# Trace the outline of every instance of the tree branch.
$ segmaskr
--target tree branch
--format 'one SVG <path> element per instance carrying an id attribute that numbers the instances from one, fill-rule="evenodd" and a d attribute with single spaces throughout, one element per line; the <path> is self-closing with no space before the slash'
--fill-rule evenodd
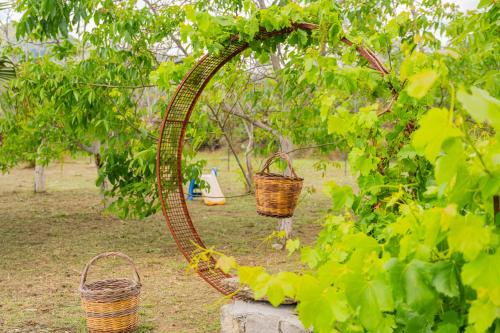
<path id="1" fill-rule="evenodd" d="M 211 112 L 214 118 L 222 132 L 224 137 L 225 137 L 226 141 L 236 160 L 239 167 L 243 174 L 249 190 L 253 189 L 252 188 L 252 183 L 244 169 L 242 164 L 238 156 L 222 123 L 218 117 L 216 112 L 207 102 L 207 105 Z"/>
<path id="2" fill-rule="evenodd" d="M 84 144 L 79 141 L 74 141 L 74 144 L 79 148 L 84 151 L 94 155 L 98 153 L 98 150 L 97 152 L 94 145 L 94 147 L 90 146 L 88 146 Z"/>
<path id="3" fill-rule="evenodd" d="M 189 55 L 187 51 L 183 46 L 180 40 L 173 35 L 173 33 L 171 33 L 170 36 L 173 41 L 176 45 L 181 51 L 185 56 L 188 56 Z M 151 10 L 155 15 L 158 15 L 158 11 L 157 10 L 150 1 L 151 0 L 143 0 L 143 1 Z"/>
<path id="4" fill-rule="evenodd" d="M 268 132 L 277 137 L 279 137 L 281 134 L 277 131 L 267 124 L 261 121 L 254 119 L 247 115 L 243 112 L 243 108 L 240 103 L 241 102 L 237 102 L 237 104 L 234 108 L 230 108 L 225 102 L 222 102 L 222 107 L 221 111 L 228 113 L 241 118 L 247 121 L 257 127 Z"/>
<path id="5" fill-rule="evenodd" d="M 139 89 L 151 87 L 157 87 L 157 85 L 152 85 L 154 84 L 148 85 L 120 85 L 108 84 L 100 83 L 80 82 L 75 82 L 75 84 L 82 85 L 92 86 L 96 87 L 113 88 L 133 89 Z"/>

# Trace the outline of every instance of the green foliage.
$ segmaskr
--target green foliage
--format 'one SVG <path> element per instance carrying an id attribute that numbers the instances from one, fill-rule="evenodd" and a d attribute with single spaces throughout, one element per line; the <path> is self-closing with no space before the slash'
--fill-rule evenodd
<path id="1" fill-rule="evenodd" d="M 110 209 L 122 217 L 145 217 L 155 213 L 160 209 L 156 188 L 156 138 L 158 134 L 157 120 L 167 105 L 150 86 L 154 83 L 169 92 L 173 90 L 195 58 L 187 58 L 178 66 L 169 61 L 160 66 L 153 50 L 157 43 L 168 41 L 183 16 L 178 7 L 159 8 L 157 12 L 137 7 L 135 1 L 36 1 L 25 0 L 17 2 L 17 10 L 24 13 L 16 28 L 16 34 L 24 42 L 50 40 L 43 46 L 43 56 L 33 53 L 26 53 L 20 48 L 7 47 L 2 51 L 14 59 L 19 59 L 17 78 L 11 81 L 2 93 L 2 111 L 0 115 L 0 168 L 4 171 L 25 160 L 46 164 L 67 154 L 92 154 L 98 162 L 98 173 L 96 184 L 103 187 Z M 186 152 L 187 163 L 183 166 L 187 177 L 200 174 L 203 162 L 189 163 L 193 153 Z M 91 21 L 96 26 L 91 29 L 85 28 Z"/>
<path id="2" fill-rule="evenodd" d="M 471 95 L 462 89 L 459 90 L 457 94 L 457 98 L 470 115 L 479 123 L 487 122 L 497 130 L 500 130 L 500 108 L 499 101 L 490 96 L 488 92 L 475 87 L 471 87 Z"/>
<path id="3" fill-rule="evenodd" d="M 438 77 L 438 75 L 435 71 L 431 70 L 427 70 L 415 74 L 410 77 L 407 89 L 407 93 L 411 96 L 419 99 L 425 96 L 434 83 Z"/>
<path id="4" fill-rule="evenodd" d="M 7 57 L 3 56 L 4 57 L 0 57 L 0 81 L 6 81 L 15 77 L 16 73 L 15 68 L 14 68 L 12 63 Z M 1 10 L 1 5 L 0 8 Z"/>
<path id="5" fill-rule="evenodd" d="M 42 39 L 47 38 L 57 38 L 62 35 L 66 37 L 70 31 L 73 31 L 72 27 L 82 21 L 87 24 L 95 12 L 100 1 L 73 1 L 47 0 L 39 1 L 19 0 L 17 6 L 17 10 L 23 13 L 23 18 L 16 28 L 16 36 L 19 38 L 31 33 L 38 38 Z M 105 1 L 103 8 L 106 8 L 106 2 L 109 4 L 113 1 Z"/>
<path id="6" fill-rule="evenodd" d="M 353 192 L 351 187 L 347 186 L 338 186 L 335 182 L 331 181 L 326 184 L 325 192 L 332 197 L 333 203 L 332 208 L 337 211 L 339 211 L 345 208 L 347 209 L 351 208 L 353 201 L 354 197 Z"/>
<path id="7" fill-rule="evenodd" d="M 389 98 L 385 86 L 376 80 L 370 82 L 366 72 L 359 73 L 323 60 L 321 56 L 307 48 L 301 64 L 292 63 L 303 71 L 298 77 L 296 89 L 311 89 L 317 97 L 317 116 L 327 129 L 327 135 L 349 150 L 349 164 L 358 177 L 358 190 L 328 182 L 324 192 L 331 197 L 333 214 L 326 217 L 323 228 L 314 247 L 302 246 L 301 258 L 308 268 L 300 274 L 269 274 L 261 267 L 240 267 L 236 264 L 242 283 L 248 284 L 260 296 L 266 294 L 274 306 L 286 295 L 297 299 L 299 316 L 305 327 L 313 327 L 315 332 L 403 332 L 426 331 L 451 332 L 481 332 L 494 329 L 498 313 L 498 275 L 499 231 L 492 212 L 492 197 L 500 192 L 500 174 L 498 124 L 498 101 L 490 91 L 473 87 L 455 89 L 456 85 L 470 86 L 477 83 L 477 77 L 465 75 L 463 65 L 480 67 L 475 73 L 491 68 L 491 62 L 478 65 L 478 59 L 463 59 L 456 51 L 467 48 L 463 38 L 468 33 L 465 29 L 451 36 L 454 40 L 443 53 L 440 41 L 424 30 L 432 23 L 404 13 L 391 21 L 385 32 L 370 38 L 374 45 L 385 45 L 392 50 L 391 38 L 401 37 L 400 53 L 391 53 L 393 66 L 399 66 L 399 82 L 390 74 L 386 79 L 401 90 L 389 113 L 380 118 L 380 98 Z M 481 14 L 469 13 L 476 21 L 488 20 L 496 8 L 492 6 Z M 269 29 L 283 27 L 279 15 L 275 22 L 266 22 Z M 352 97 L 363 83 L 370 93 Z M 460 13 L 449 26 L 464 22 L 466 16 Z M 289 251 L 295 251 L 299 242 L 291 241 L 286 245 Z M 437 17 L 448 15 L 435 7 Z M 329 78 L 329 70 L 340 76 Z M 483 39 L 493 38 L 487 30 Z M 353 62 L 349 57 L 342 57 L 345 63 Z M 373 30 L 360 28 L 357 34 Z M 345 74 L 345 81 L 338 81 Z"/>
<path id="8" fill-rule="evenodd" d="M 433 163 L 440 152 L 443 143 L 446 139 L 461 135 L 460 132 L 449 120 L 449 112 L 445 109 L 439 109 L 435 108 L 430 110 L 420 119 L 420 127 L 414 134 L 412 138 L 412 144 L 418 153 L 423 154 L 429 161 Z"/>
<path id="9" fill-rule="evenodd" d="M 296 144 L 329 144 L 325 150 L 348 152 L 350 166 L 358 184 L 355 189 L 328 181 L 324 191 L 333 201 L 314 246 L 302 246 L 299 240 L 289 240 L 285 246 L 290 253 L 298 251 L 305 266 L 300 274 L 291 272 L 268 273 L 261 267 L 239 266 L 233 258 L 211 250 L 201 250 L 197 260 L 208 260 L 212 254 L 218 258 L 216 265 L 224 271 L 237 270 L 241 282 L 250 286 L 258 298 L 266 295 L 273 305 L 279 305 L 287 296 L 297 299 L 299 319 L 316 332 L 481 332 L 499 330 L 499 219 L 493 216 L 492 198 L 500 193 L 500 146 L 498 4 L 482 0 L 479 10 L 462 13 L 452 4 L 437 1 L 344 1 L 340 4 L 322 0 L 299 4 L 285 1 L 261 10 L 252 1 L 203 1 L 187 6 L 159 6 L 155 12 L 136 5 L 134 1 L 49 1 L 21 0 L 18 6 L 25 13 L 18 25 L 17 34 L 38 39 L 61 38 L 66 40 L 53 48 L 51 56 L 25 61 L 4 96 L 5 107 L 0 122 L 3 139 L 0 162 L 4 170 L 23 159 L 49 160 L 76 149 L 76 143 L 101 142 L 103 162 L 99 183 L 107 178 L 113 187 L 108 192 L 116 199 L 111 206 L 123 215 L 147 216 L 158 210 L 154 182 L 154 137 L 158 132 L 149 123 L 162 116 L 165 103 L 146 111 L 136 97 L 145 85 L 154 84 L 169 95 L 200 53 L 218 52 L 236 35 L 249 44 L 248 63 L 230 62 L 206 89 L 201 107 L 195 111 L 187 135 L 191 140 L 184 157 L 194 158 L 197 148 L 222 134 L 211 122 L 212 110 L 237 110 L 266 130 L 255 133 L 256 153 L 275 150 L 286 135 Z M 260 29 L 270 32 L 290 27 L 299 21 L 319 24 L 314 32 L 298 31 L 266 41 L 255 39 Z M 389 73 L 381 76 L 355 53 L 359 45 L 370 47 L 383 58 Z M 161 65 L 152 49 L 165 42 L 177 45 Z M 81 43 L 68 35 L 93 18 L 96 28 L 83 34 Z M 204 162 L 183 165 L 184 177 L 197 177 Z M 351 46 L 340 43 L 344 36 L 355 43 Z M 226 96 L 234 97 L 234 106 L 229 106 Z M 242 125 L 234 131 L 241 136 Z M 270 60 L 274 69 L 265 68 Z"/>

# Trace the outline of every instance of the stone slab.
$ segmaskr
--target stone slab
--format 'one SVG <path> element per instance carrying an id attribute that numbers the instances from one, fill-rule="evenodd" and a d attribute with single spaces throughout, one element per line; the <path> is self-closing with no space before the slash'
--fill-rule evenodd
<path id="1" fill-rule="evenodd" d="M 264 302 L 250 302 L 237 300 L 229 304 L 224 305 L 221 310 L 221 333 L 307 333 L 296 314 L 294 305 L 283 305 L 276 308 L 269 304 Z"/>

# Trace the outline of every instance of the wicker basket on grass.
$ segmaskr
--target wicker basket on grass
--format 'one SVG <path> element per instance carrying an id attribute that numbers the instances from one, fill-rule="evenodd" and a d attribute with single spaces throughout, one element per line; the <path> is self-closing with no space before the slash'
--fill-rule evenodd
<path id="1" fill-rule="evenodd" d="M 261 171 L 254 176 L 257 210 L 260 215 L 281 218 L 292 217 L 303 185 L 303 179 L 297 176 L 292 166 L 289 156 L 285 153 L 276 153 L 269 158 L 265 163 Z M 285 176 L 280 174 L 270 173 L 269 169 L 271 165 L 277 157 L 287 161 L 291 176 Z"/>
<path id="2" fill-rule="evenodd" d="M 141 286 L 140 277 L 136 267 L 132 259 L 123 253 L 115 252 L 108 252 L 97 255 L 85 267 L 81 277 L 80 290 L 82 305 L 86 315 L 88 331 L 92 333 L 119 333 L 133 332 L 137 329 L 138 319 L 138 308 Z M 86 282 L 88 272 L 91 266 L 98 260 L 107 257 L 120 257 L 126 259 L 132 267 L 134 271 L 134 280 L 122 278 L 100 280 L 89 283 Z"/>

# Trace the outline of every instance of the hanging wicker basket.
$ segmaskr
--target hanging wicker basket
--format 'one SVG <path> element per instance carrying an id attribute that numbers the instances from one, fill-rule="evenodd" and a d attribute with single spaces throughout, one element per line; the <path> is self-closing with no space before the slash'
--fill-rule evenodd
<path id="1" fill-rule="evenodd" d="M 138 321 L 138 308 L 141 286 L 140 277 L 136 267 L 132 259 L 123 253 L 115 252 L 108 252 L 97 255 L 85 267 L 81 277 L 80 290 L 82 305 L 86 315 L 88 331 L 92 333 L 118 333 L 133 332 L 137 329 Z M 91 266 L 98 260 L 107 257 L 120 257 L 127 260 L 134 270 L 134 280 L 123 278 L 100 280 L 89 283 L 86 282 L 88 272 Z"/>
<path id="2" fill-rule="evenodd" d="M 295 209 L 303 184 L 303 179 L 297 176 L 292 166 L 289 156 L 285 153 L 276 153 L 266 161 L 261 171 L 254 176 L 257 209 L 257 213 L 261 215 L 279 218 L 291 217 Z M 286 176 L 269 172 L 270 166 L 277 157 L 287 161 L 291 176 Z"/>

